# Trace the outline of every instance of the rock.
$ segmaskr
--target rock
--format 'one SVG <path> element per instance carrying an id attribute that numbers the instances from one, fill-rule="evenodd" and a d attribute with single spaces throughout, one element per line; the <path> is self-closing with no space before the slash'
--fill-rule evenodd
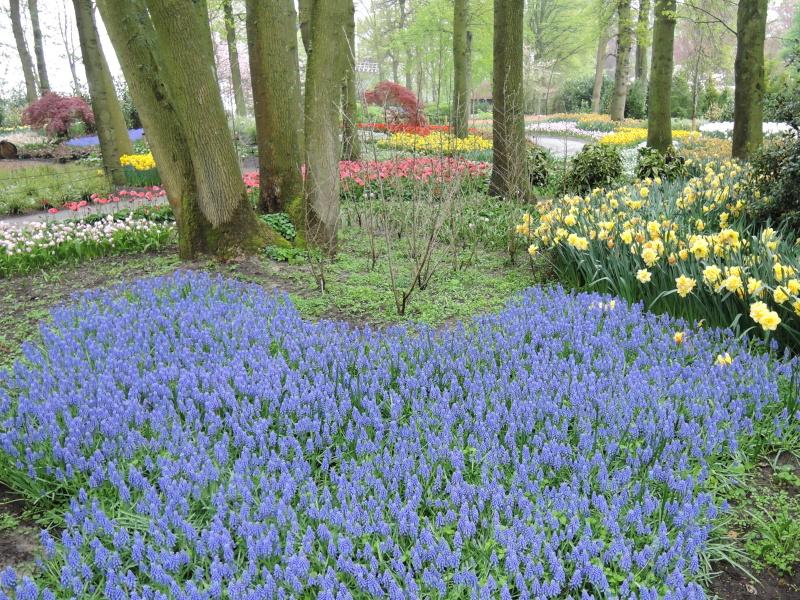
<path id="1" fill-rule="evenodd" d="M 5 140 L 1 140 L 0 143 L 0 159 L 18 159 L 18 154 L 17 147 L 12 143 Z"/>

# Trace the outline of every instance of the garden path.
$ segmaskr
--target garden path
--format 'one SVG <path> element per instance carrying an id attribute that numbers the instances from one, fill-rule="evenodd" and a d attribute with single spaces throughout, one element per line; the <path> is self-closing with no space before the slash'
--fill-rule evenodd
<path id="1" fill-rule="evenodd" d="M 569 138 L 530 134 L 529 139 L 549 151 L 558 158 L 570 157 L 578 153 L 588 142 L 586 141 L 573 138 Z"/>

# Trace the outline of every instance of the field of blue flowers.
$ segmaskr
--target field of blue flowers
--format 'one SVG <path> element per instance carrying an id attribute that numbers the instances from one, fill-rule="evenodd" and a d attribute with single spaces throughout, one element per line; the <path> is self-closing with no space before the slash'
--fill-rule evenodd
<path id="1" fill-rule="evenodd" d="M 714 464 L 730 459 L 758 422 L 768 422 L 778 435 L 800 415 L 779 393 L 779 383 L 795 366 L 768 353 L 754 353 L 722 331 L 689 331 L 684 324 L 602 296 L 537 287 L 514 299 L 501 312 L 446 329 L 398 328 L 377 331 L 329 321 L 305 322 L 285 296 L 265 294 L 261 288 L 207 275 L 181 273 L 100 292 L 89 292 L 57 311 L 12 370 L 0 372 L 0 467 L 8 485 L 35 504 L 52 507 L 58 522 L 40 538 L 45 554 L 34 582 L 7 569 L 0 577 L 0 598 L 218 599 L 305 598 L 705 598 L 700 579 L 713 521 L 722 508 L 709 485 Z"/>

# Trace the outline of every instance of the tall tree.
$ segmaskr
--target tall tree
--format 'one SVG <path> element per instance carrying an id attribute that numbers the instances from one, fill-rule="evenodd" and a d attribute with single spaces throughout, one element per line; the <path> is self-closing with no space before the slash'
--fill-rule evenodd
<path id="1" fill-rule="evenodd" d="M 10 0 L 10 16 L 12 24 L 12 30 L 21 63 L 24 78 L 26 86 L 26 99 L 29 104 L 33 102 L 37 99 L 37 87 L 32 58 L 28 50 L 21 18 L 20 4 L 20 0 Z"/>
<path id="2" fill-rule="evenodd" d="M 493 168 L 490 181 L 490 194 L 510 198 L 523 196 L 527 193 L 526 146 L 524 119 L 523 72 L 523 44 L 524 0 L 494 0 L 493 116 Z"/>
<path id="3" fill-rule="evenodd" d="M 178 0 L 97 0 L 99 6 L 145 128 L 177 221 L 181 256 L 188 259 L 204 251 L 227 255 L 241 251 L 258 251 L 269 237 L 266 227 L 257 219 L 246 193 L 235 148 L 229 133 L 218 82 L 213 71 L 213 49 L 205 2 L 191 3 Z"/>
<path id="4" fill-rule="evenodd" d="M 468 86 L 469 59 L 468 26 L 468 0 L 454 0 L 453 30 L 453 71 L 454 79 L 451 124 L 454 135 L 460 138 L 466 137 L 468 133 L 469 107 Z"/>
<path id="5" fill-rule="evenodd" d="M 293 0 L 247 0 L 246 13 L 248 48 L 259 153 L 260 191 L 259 209 L 275 213 L 284 210 L 294 200 L 302 196 L 303 188 L 301 173 L 302 155 L 302 128 L 297 29 L 298 20 Z"/>
<path id="6" fill-rule="evenodd" d="M 233 86 L 235 109 L 237 116 L 243 116 L 247 113 L 238 52 L 236 23 L 233 8 L 232 0 L 223 0 L 222 5 L 228 55 L 230 65 L 232 85 Z"/>
<path id="7" fill-rule="evenodd" d="M 34 43 L 34 51 L 39 79 L 39 86 L 40 94 L 43 95 L 51 90 L 46 66 L 43 43 L 43 38 L 39 20 L 38 0 L 28 0 L 29 10 Z"/>
<path id="8" fill-rule="evenodd" d="M 674 38 L 677 4 L 676 0 L 655 0 L 655 22 L 653 35 L 652 62 L 649 87 L 648 124 L 648 146 L 656 149 L 663 153 L 672 145 L 671 112 L 671 93 L 674 64 Z"/>
<path id="9" fill-rule="evenodd" d="M 356 58 L 355 11 L 354 0 L 349 0 L 348 8 L 349 12 L 345 25 L 346 33 L 346 45 L 347 59 L 345 71 L 345 76 L 342 88 L 342 104 L 343 110 L 342 121 L 343 125 L 342 134 L 342 159 L 352 161 L 360 159 L 360 146 L 358 132 L 358 101 L 356 85 Z"/>
<path id="10" fill-rule="evenodd" d="M 60 9 L 57 14 L 58 20 L 59 31 L 64 49 L 64 54 L 61 56 L 66 59 L 68 63 L 72 80 L 72 90 L 74 95 L 79 95 L 81 88 L 80 82 L 77 71 L 77 63 L 80 59 L 80 55 L 76 50 L 73 33 L 73 29 L 66 3 L 66 0 L 62 0 Z"/>
<path id="11" fill-rule="evenodd" d="M 347 61 L 346 30 L 352 7 L 350 0 L 311 0 L 309 15 L 308 50 L 305 90 L 305 137 L 306 197 L 304 225 L 307 240 L 330 253 L 336 250 L 339 209 L 339 160 L 341 149 L 339 130 L 341 88 Z"/>
<path id="12" fill-rule="evenodd" d="M 763 100 L 765 84 L 764 49 L 768 0 L 739 0 L 737 17 L 737 46 L 735 66 L 735 84 L 734 125 L 732 147 L 732 156 L 745 160 L 761 145 L 763 137 L 762 123 L 763 117 Z"/>
<path id="13" fill-rule="evenodd" d="M 637 81 L 647 79 L 648 65 L 648 52 L 650 48 L 650 14 L 652 5 L 651 0 L 640 0 L 636 32 L 636 46 L 634 76 Z"/>
<path id="14" fill-rule="evenodd" d="M 616 63 L 613 94 L 610 111 L 611 120 L 620 121 L 624 119 L 626 103 L 629 85 L 629 66 L 632 41 L 631 21 L 632 15 L 631 0 L 617 0 L 618 31 L 616 57 Z"/>
<path id="15" fill-rule="evenodd" d="M 133 153 L 126 124 L 115 90 L 112 77 L 99 39 L 92 0 L 73 0 L 78 35 L 98 134 L 105 171 L 116 185 L 125 185 L 124 171 L 120 165 L 120 156 Z"/>

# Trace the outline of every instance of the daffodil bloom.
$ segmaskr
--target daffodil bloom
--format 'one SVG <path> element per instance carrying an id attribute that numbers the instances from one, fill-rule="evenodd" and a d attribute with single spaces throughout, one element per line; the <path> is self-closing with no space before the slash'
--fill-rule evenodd
<path id="1" fill-rule="evenodd" d="M 675 279 L 677 292 L 680 297 L 685 297 L 689 295 L 695 287 L 696 283 L 695 279 L 688 277 L 684 275 L 680 275 L 679 277 Z"/>
<path id="2" fill-rule="evenodd" d="M 718 354 L 715 361 L 718 366 L 726 366 L 732 364 L 732 359 L 729 353 L 725 352 L 724 354 Z"/>
<path id="3" fill-rule="evenodd" d="M 774 301 L 778 304 L 782 304 L 789 300 L 789 297 L 781 286 L 779 286 L 774 289 L 773 296 Z"/>
<path id="4" fill-rule="evenodd" d="M 680 344 L 679 345 L 683 343 L 685 338 L 685 333 L 682 331 L 678 331 L 680 332 L 676 332 L 673 336 L 673 340 L 676 344 Z"/>
<path id="5" fill-rule="evenodd" d="M 720 268 L 714 265 L 709 265 L 703 269 L 703 278 L 705 283 L 709 285 L 713 285 L 718 282 L 721 276 L 722 272 Z"/>
<path id="6" fill-rule="evenodd" d="M 636 276 L 639 282 L 643 283 L 647 283 L 651 281 L 652 276 L 651 272 L 646 269 L 638 269 Z"/>

